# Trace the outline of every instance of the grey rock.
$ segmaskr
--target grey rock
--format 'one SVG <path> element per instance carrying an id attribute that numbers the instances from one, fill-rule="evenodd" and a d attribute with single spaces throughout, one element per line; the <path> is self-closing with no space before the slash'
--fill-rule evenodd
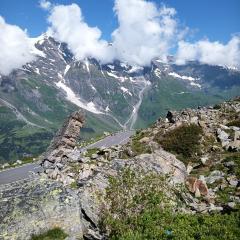
<path id="1" fill-rule="evenodd" d="M 187 173 L 190 174 L 193 169 L 193 166 L 190 164 L 188 164 L 187 167 Z"/>
<path id="2" fill-rule="evenodd" d="M 217 136 L 218 138 L 221 142 L 223 147 L 227 146 L 229 143 L 229 134 L 228 134 L 224 131 L 219 128 L 218 130 L 217 128 Z"/>
<path id="3" fill-rule="evenodd" d="M 231 186 L 237 187 L 235 186 L 237 186 L 239 181 L 236 176 L 229 176 L 227 179 L 227 180 Z"/>
<path id="4" fill-rule="evenodd" d="M 223 207 L 219 206 L 215 206 L 214 204 L 210 204 L 209 212 L 219 212 L 223 211 Z"/>
<path id="5" fill-rule="evenodd" d="M 64 164 L 60 163 L 56 163 L 57 168 L 60 170 L 62 170 L 64 168 Z"/>
<path id="6" fill-rule="evenodd" d="M 24 180 L 20 182 L 9 185 L 0 186 L 0 239 L 8 240 L 31 239 L 31 234 L 39 234 L 55 227 L 55 226 L 59 226 L 73 239 L 83 239 L 82 216 L 79 200 L 79 197 L 75 191 L 68 191 L 61 183 L 47 179 L 42 179 L 38 178 Z"/>
<path id="7" fill-rule="evenodd" d="M 45 160 L 42 164 L 42 166 L 46 169 L 54 169 L 55 167 L 54 163 L 47 160 Z"/>
<path id="8" fill-rule="evenodd" d="M 18 164 L 22 164 L 22 161 L 21 160 L 17 160 L 16 163 Z"/>
<path id="9" fill-rule="evenodd" d="M 92 154 L 91 157 L 91 159 L 96 159 L 100 156 L 97 154 Z"/>
<path id="10" fill-rule="evenodd" d="M 222 171 L 216 170 L 212 172 L 211 173 L 208 177 L 204 178 L 206 179 L 206 183 L 209 184 L 211 184 L 217 181 L 218 180 L 223 179 L 225 175 Z"/>
<path id="11" fill-rule="evenodd" d="M 227 205 L 229 207 L 232 209 L 234 209 L 236 207 L 236 203 L 234 202 L 228 202 Z"/>
<path id="12" fill-rule="evenodd" d="M 68 161 L 72 162 L 76 162 L 80 160 L 81 156 L 81 151 L 80 150 L 76 148 L 77 149 L 75 149 L 70 153 L 66 156 L 70 159 Z"/>
<path id="13" fill-rule="evenodd" d="M 47 174 L 49 178 L 53 179 L 57 179 L 57 177 L 61 174 L 58 168 L 53 169 L 55 170 L 49 170 Z"/>
<path id="14" fill-rule="evenodd" d="M 204 157 L 200 157 L 202 158 L 200 159 L 202 164 L 205 165 L 207 161 L 209 158 L 208 156 L 202 156 Z"/>
<path id="15" fill-rule="evenodd" d="M 224 166 L 228 167 L 232 167 L 235 166 L 235 162 L 234 161 L 231 161 L 224 163 Z"/>

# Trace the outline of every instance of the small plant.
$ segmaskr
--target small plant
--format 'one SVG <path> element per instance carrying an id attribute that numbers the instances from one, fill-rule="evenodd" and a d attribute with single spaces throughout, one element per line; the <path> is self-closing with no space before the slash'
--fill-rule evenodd
<path id="1" fill-rule="evenodd" d="M 240 119 L 236 119 L 238 120 L 234 120 L 228 123 L 227 124 L 228 127 L 232 126 L 239 127 L 240 129 Z"/>
<path id="2" fill-rule="evenodd" d="M 132 141 L 131 146 L 132 150 L 136 156 L 137 155 L 147 153 L 151 153 L 151 148 L 146 144 L 140 142 L 140 140 L 144 137 L 146 137 L 146 134 L 142 132 L 139 129 L 136 134 L 132 139 Z"/>
<path id="3" fill-rule="evenodd" d="M 49 230 L 47 232 L 37 235 L 33 235 L 31 239 L 32 240 L 62 240 L 66 239 L 68 235 L 60 228 L 56 227 L 56 228 Z"/>
<path id="4" fill-rule="evenodd" d="M 193 157 L 200 152 L 200 140 L 203 132 L 202 131 L 201 127 L 200 127 L 195 124 L 191 124 L 189 125 L 183 125 L 176 128 L 166 133 L 163 137 L 158 135 L 157 136 L 155 140 L 160 143 L 165 150 L 179 155 L 184 159 L 188 159 Z"/>
<path id="5" fill-rule="evenodd" d="M 231 166 L 230 172 L 231 170 L 231 174 L 235 174 L 238 177 L 236 178 L 240 178 L 240 153 L 238 152 L 234 153 L 233 153 L 225 158 L 223 161 L 224 162 L 228 162 L 233 161 L 235 165 L 232 168 Z"/>
<path id="6" fill-rule="evenodd" d="M 121 173 L 118 177 L 111 178 L 109 187 L 107 189 L 105 199 L 109 204 L 103 211 L 102 229 L 106 232 L 110 240 L 138 240 L 147 239 L 154 240 L 161 239 L 165 240 L 172 239 L 180 240 L 185 239 L 201 240 L 206 239 L 216 240 L 220 239 L 227 240 L 235 240 L 239 239 L 240 231 L 240 211 L 229 214 L 186 214 L 174 211 L 174 204 L 171 203 L 177 200 L 173 196 L 180 192 L 170 188 L 166 182 L 167 179 L 157 175 L 150 175 L 144 176 L 140 173 L 135 173 L 127 169 Z"/>
<path id="7" fill-rule="evenodd" d="M 140 141 L 133 140 L 132 143 L 132 148 L 133 152 L 137 155 L 145 153 L 151 153 L 151 149 L 148 145 L 138 142 Z"/>
<path id="8" fill-rule="evenodd" d="M 78 185 L 76 181 L 75 181 L 70 184 L 70 188 L 74 189 L 78 189 Z"/>
<path id="9" fill-rule="evenodd" d="M 219 104 L 217 104 L 213 106 L 213 109 L 217 110 L 221 109 L 221 105 Z"/>
<path id="10" fill-rule="evenodd" d="M 91 156 L 99 151 L 99 148 L 91 148 L 93 149 L 88 149 L 86 153 L 85 152 L 85 157 L 91 157 Z"/>

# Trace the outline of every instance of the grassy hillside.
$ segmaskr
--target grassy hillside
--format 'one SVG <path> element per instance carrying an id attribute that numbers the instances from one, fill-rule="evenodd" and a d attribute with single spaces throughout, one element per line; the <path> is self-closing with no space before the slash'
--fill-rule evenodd
<path id="1" fill-rule="evenodd" d="M 167 110 L 180 110 L 186 108 L 195 108 L 199 106 L 203 106 L 212 105 L 216 104 L 234 97 L 238 95 L 240 91 L 240 86 L 235 86 L 229 89 L 225 89 L 225 90 L 217 88 L 206 91 L 197 90 L 190 92 L 188 88 L 181 82 L 174 79 L 170 77 L 163 78 L 159 80 L 154 81 L 154 75 L 153 77 L 153 82 L 154 86 L 145 93 L 142 104 L 139 111 L 139 117 L 135 127 L 138 128 L 143 128 L 153 123 L 161 116 L 166 116 Z"/>

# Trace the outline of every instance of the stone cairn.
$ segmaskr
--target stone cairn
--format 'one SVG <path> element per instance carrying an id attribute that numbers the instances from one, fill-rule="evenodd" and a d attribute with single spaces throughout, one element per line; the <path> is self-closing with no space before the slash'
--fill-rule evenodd
<path id="1" fill-rule="evenodd" d="M 51 142 L 47 150 L 40 158 L 42 167 L 43 167 L 44 171 L 50 178 L 55 179 L 61 180 L 62 175 L 61 172 L 63 172 L 67 164 L 65 163 L 72 161 L 72 155 L 76 146 L 77 140 L 80 134 L 80 130 L 85 122 L 85 117 L 84 113 L 80 111 L 76 111 L 70 115 L 70 116 L 65 122 L 60 130 L 56 134 L 56 135 Z"/>

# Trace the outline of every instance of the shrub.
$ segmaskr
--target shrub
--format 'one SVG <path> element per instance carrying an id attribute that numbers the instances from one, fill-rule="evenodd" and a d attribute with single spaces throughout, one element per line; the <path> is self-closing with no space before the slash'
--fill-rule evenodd
<path id="1" fill-rule="evenodd" d="M 163 137 L 159 136 L 157 136 L 156 141 L 158 141 L 162 146 L 165 150 L 173 153 L 178 154 L 184 158 L 189 158 L 193 157 L 196 153 L 199 153 L 200 149 L 199 142 L 201 138 L 202 131 L 201 127 L 200 127 L 195 124 L 191 124 L 189 125 L 183 125 L 176 128 L 166 133 Z"/>
<path id="2" fill-rule="evenodd" d="M 145 153 L 151 153 L 151 149 L 147 144 L 143 143 L 140 142 L 140 141 L 143 137 L 147 137 L 146 136 L 143 132 L 139 131 L 138 130 L 136 134 L 132 139 L 131 148 L 135 155 L 137 155 Z"/>
<path id="3" fill-rule="evenodd" d="M 164 179 L 156 175 L 152 175 L 141 177 L 130 171 L 126 170 L 116 178 L 112 178 L 106 193 L 106 201 L 109 203 L 108 208 L 104 209 L 103 220 L 102 224 L 103 229 L 112 240 L 141 240 L 146 239 L 150 240 L 165 239 L 175 239 L 181 240 L 185 239 L 208 240 L 216 240 L 220 239 L 227 240 L 235 240 L 239 239 L 240 229 L 240 213 L 236 212 L 229 214 L 186 214 L 174 212 L 170 203 L 173 199 L 171 194 L 166 194 L 166 190 L 167 186 Z"/>
<path id="4" fill-rule="evenodd" d="M 90 157 L 94 154 L 96 154 L 99 150 L 99 148 L 91 148 L 93 149 L 88 149 L 86 153 L 85 152 L 85 157 Z"/>
<path id="5" fill-rule="evenodd" d="M 232 126 L 239 127 L 240 129 L 240 119 L 236 119 L 238 120 L 234 120 L 228 123 L 227 124 L 228 127 Z"/>
<path id="6" fill-rule="evenodd" d="M 110 185 L 106 191 L 106 201 L 110 203 L 110 208 L 106 209 L 103 209 L 103 213 L 102 220 L 103 227 L 110 235 L 110 239 L 122 239 L 117 237 L 124 235 L 127 231 L 129 233 L 136 228 L 141 227 L 141 223 L 142 224 L 148 224 L 148 220 L 144 223 L 142 218 L 138 218 L 144 216 L 148 218 L 148 214 L 152 215 L 151 210 L 154 209 L 161 209 L 162 212 L 164 207 L 166 213 L 169 208 L 169 203 L 170 197 L 167 198 L 165 193 L 166 191 L 167 185 L 162 183 L 165 181 L 163 177 L 156 175 L 148 175 L 143 177 L 139 172 L 138 174 L 128 169 L 122 172 L 118 177 L 114 177 L 110 179 Z"/>
<path id="7" fill-rule="evenodd" d="M 74 189 L 78 189 L 78 185 L 76 181 L 75 181 L 70 184 L 70 188 Z"/>
<path id="8" fill-rule="evenodd" d="M 55 228 L 50 230 L 44 233 L 37 235 L 33 235 L 31 239 L 32 240 L 63 240 L 67 238 L 65 237 L 69 236 L 60 228 L 56 228 L 58 227 Z"/>
<path id="9" fill-rule="evenodd" d="M 221 109 L 221 105 L 219 104 L 217 104 L 213 106 L 213 109 L 217 110 Z"/>
<path id="10" fill-rule="evenodd" d="M 232 161 L 236 164 L 230 168 L 231 174 L 233 174 L 237 176 L 237 178 L 240 178 L 240 153 L 238 152 L 234 153 L 230 154 L 232 155 L 226 157 L 223 161 L 226 162 L 228 162 Z"/>

